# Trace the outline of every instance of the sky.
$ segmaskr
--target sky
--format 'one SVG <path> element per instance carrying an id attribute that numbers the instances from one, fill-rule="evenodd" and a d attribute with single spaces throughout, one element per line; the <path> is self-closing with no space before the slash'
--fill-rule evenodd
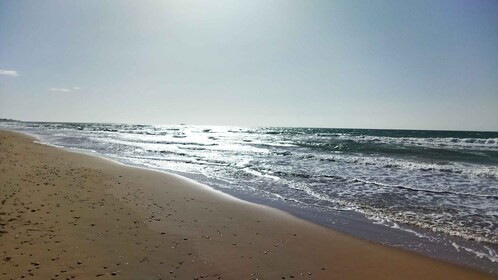
<path id="1" fill-rule="evenodd" d="M 277 126 L 468 130 L 498 130 L 498 1 L 493 0 L 327 1 L 278 0 L 146 1 L 107 0 L 53 1 L 0 0 L 0 117 L 36 121 L 102 122 L 160 124 L 180 124 L 255 126 Z"/>

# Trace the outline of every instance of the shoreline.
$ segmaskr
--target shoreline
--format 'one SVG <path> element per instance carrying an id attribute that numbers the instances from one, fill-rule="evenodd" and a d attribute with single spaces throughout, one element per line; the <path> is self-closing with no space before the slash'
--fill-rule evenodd
<path id="1" fill-rule="evenodd" d="M 211 186 L 204 178 L 187 173 L 144 166 L 124 162 L 117 158 L 107 157 L 95 151 L 61 146 L 45 142 L 35 134 L 15 131 L 37 139 L 37 143 L 76 153 L 93 156 L 119 165 L 146 170 L 177 177 L 182 180 L 213 192 L 223 197 L 236 200 L 240 203 L 247 203 L 251 205 L 267 207 L 271 210 L 281 211 L 298 219 L 322 226 L 359 239 L 394 248 L 398 248 L 445 262 L 462 266 L 493 275 L 498 277 L 498 270 L 496 266 L 496 255 L 482 255 L 482 250 L 494 245 L 486 244 L 477 244 L 457 236 L 447 235 L 427 229 L 408 225 L 401 225 L 394 223 L 389 225 L 384 222 L 374 222 L 362 213 L 351 211 L 324 209 L 319 209 L 326 212 L 316 213 L 317 210 L 300 208 L 295 205 L 289 205 L 266 199 L 253 197 L 241 192 L 234 191 L 230 189 L 222 189 Z"/>
<path id="2" fill-rule="evenodd" d="M 325 279 L 336 277 L 343 279 L 495 279 L 493 276 L 398 249 L 358 239 L 295 217 L 283 211 L 241 200 L 179 175 L 129 166 L 101 157 L 33 143 L 33 139 L 19 133 L 0 130 L 0 163 L 3 201 L 0 218 L 2 222 L 0 271 L 7 277 L 33 274 L 38 277 L 72 276 L 81 277 L 117 277 L 122 279 L 148 276 L 157 279 L 193 279 L 205 275 L 209 279 L 247 279 L 286 278 Z"/>

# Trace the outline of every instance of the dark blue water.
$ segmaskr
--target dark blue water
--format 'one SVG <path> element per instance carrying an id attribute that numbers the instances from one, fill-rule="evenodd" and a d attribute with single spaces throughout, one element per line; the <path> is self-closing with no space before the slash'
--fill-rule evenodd
<path id="1" fill-rule="evenodd" d="M 277 206 L 330 225 L 336 223 L 337 213 L 352 213 L 352 217 L 361 216 L 372 224 L 398 230 L 433 243 L 442 238 L 456 251 L 495 266 L 498 262 L 498 132 L 486 132 L 342 129 L 302 128 L 261 128 L 215 127 L 181 125 L 165 126 L 110 124 L 3 122 L 0 126 L 36 135 L 45 142 L 65 147 L 89 150 L 124 163 L 173 172 L 198 180 L 220 190 L 251 200 Z"/>

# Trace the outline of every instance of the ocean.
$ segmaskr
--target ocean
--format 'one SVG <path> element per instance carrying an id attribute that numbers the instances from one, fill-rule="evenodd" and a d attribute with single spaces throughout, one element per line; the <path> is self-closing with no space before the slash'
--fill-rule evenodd
<path id="1" fill-rule="evenodd" d="M 305 219 L 369 240 L 414 251 L 434 257 L 466 265 L 497 274 L 498 267 L 498 132 L 395 130 L 265 127 L 261 128 L 181 125 L 147 125 L 84 123 L 0 122 L 0 128 L 24 132 L 37 137 L 43 143 L 88 152 L 130 165 L 165 171 L 185 176 L 242 199 L 279 208 Z"/>

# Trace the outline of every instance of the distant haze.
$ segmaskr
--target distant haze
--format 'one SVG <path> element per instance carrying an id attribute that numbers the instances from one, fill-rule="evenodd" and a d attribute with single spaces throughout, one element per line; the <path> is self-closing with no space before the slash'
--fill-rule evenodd
<path id="1" fill-rule="evenodd" d="M 180 123 L 216 125 L 434 129 L 477 130 L 498 130 L 498 1 L 460 0 L 418 1 L 303 1 L 299 0 L 203 1 L 29 1 L 0 1 L 0 117 L 26 120 L 176 124 Z"/>

